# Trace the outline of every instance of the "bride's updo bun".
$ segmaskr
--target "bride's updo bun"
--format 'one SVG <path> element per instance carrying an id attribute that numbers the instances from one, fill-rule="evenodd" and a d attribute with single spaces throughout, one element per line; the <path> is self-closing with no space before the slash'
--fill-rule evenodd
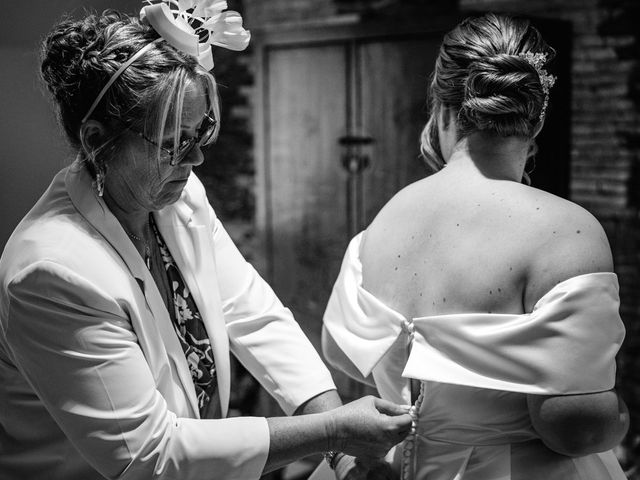
<path id="1" fill-rule="evenodd" d="M 544 101 L 544 94 L 538 74 L 533 66 L 523 57 L 505 54 L 500 54 L 472 62 L 469 66 L 463 101 L 458 116 L 458 125 L 463 134 L 479 130 L 491 130 L 503 136 L 531 136 L 540 116 Z"/>
<path id="2" fill-rule="evenodd" d="M 539 73 L 524 55 L 537 53 L 546 54 L 549 61 L 555 52 L 545 43 L 540 34 L 527 20 L 492 14 L 487 14 L 480 17 L 466 19 L 445 36 L 438 55 L 429 90 L 431 117 L 422 134 L 421 148 L 427 162 L 435 169 L 441 168 L 444 164 L 438 143 L 438 115 L 442 107 L 447 108 L 454 114 L 459 137 L 462 138 L 478 131 L 489 132 L 504 136 L 518 136 L 533 137 L 545 107 L 545 94 Z"/>

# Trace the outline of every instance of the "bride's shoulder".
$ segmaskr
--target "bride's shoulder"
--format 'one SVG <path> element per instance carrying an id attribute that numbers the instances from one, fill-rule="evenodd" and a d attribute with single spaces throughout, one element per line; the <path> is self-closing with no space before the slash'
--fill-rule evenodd
<path id="1" fill-rule="evenodd" d="M 573 242 L 579 240 L 592 241 L 590 240 L 602 241 L 604 234 L 602 227 L 596 217 L 585 208 L 569 200 L 539 189 L 520 184 L 510 182 L 503 184 L 500 192 L 501 200 L 505 201 L 499 205 L 504 205 L 503 213 L 508 212 L 513 217 L 515 222 L 519 222 L 518 228 L 526 235 L 533 236 L 538 239 L 535 243 L 549 242 L 553 244 L 562 245 L 565 241 Z M 513 227 L 514 225 L 507 223 L 506 227 Z"/>
<path id="2" fill-rule="evenodd" d="M 557 284 L 570 278 L 589 273 L 614 271 L 611 250 L 606 233 L 596 217 L 580 205 L 545 192 L 538 191 L 533 193 L 538 202 L 535 212 L 540 213 L 540 218 L 534 218 L 529 227 L 534 246 L 529 262 L 525 294 L 525 304 L 530 306 L 536 303 L 538 299 Z"/>
<path id="3" fill-rule="evenodd" d="M 367 245 L 382 243 L 388 246 L 396 239 L 404 238 L 406 228 L 416 221 L 416 217 L 424 210 L 424 190 L 424 182 L 429 179 L 423 179 L 408 185 L 397 192 L 382 206 L 368 226 L 362 237 L 361 246 L 361 251 L 365 250 Z M 376 246 L 375 250 L 379 250 Z"/>
<path id="4" fill-rule="evenodd" d="M 528 215 L 522 219 L 530 225 L 540 239 L 539 243 L 543 243 L 560 248 L 568 244 L 579 244 L 595 242 L 602 243 L 609 248 L 605 233 L 601 225 L 595 216 L 585 208 L 571 201 L 541 190 L 529 187 L 522 187 L 524 192 L 523 203 L 526 203 L 526 211 Z"/>
<path id="5" fill-rule="evenodd" d="M 402 221 L 412 217 L 417 211 L 424 210 L 425 205 L 425 201 L 433 201 L 438 199 L 438 194 L 440 189 L 439 182 L 434 182 L 432 177 L 426 177 L 405 186 L 390 197 L 377 213 L 371 224 L 387 223 L 395 219 Z"/>

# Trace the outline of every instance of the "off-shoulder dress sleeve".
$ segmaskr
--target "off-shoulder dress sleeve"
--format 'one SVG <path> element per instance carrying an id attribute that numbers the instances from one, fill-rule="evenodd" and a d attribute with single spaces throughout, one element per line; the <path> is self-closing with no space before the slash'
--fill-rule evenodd
<path id="1" fill-rule="evenodd" d="M 572 394 L 596 392 L 612 388 L 615 380 L 615 356 L 621 345 L 625 332 L 619 313 L 618 277 L 612 272 L 591 273 L 570 278 L 558 284 L 538 301 L 532 312 L 519 315 L 476 313 L 431 316 L 408 319 L 384 304 L 362 287 L 362 268 L 359 258 L 360 234 L 352 240 L 347 250 L 324 316 L 325 327 L 340 348 L 365 378 L 372 371 L 403 331 L 410 332 L 411 348 L 403 373 L 404 377 L 506 391 L 535 394 Z"/>

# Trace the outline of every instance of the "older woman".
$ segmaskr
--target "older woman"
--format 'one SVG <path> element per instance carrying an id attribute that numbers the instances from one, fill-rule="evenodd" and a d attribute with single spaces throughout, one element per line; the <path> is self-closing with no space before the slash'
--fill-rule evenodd
<path id="1" fill-rule="evenodd" d="M 408 432 L 411 420 L 403 407 L 371 397 L 342 407 L 329 373 L 288 311 L 235 247 L 208 202 L 202 185 L 191 169 L 203 162 L 201 147 L 213 141 L 218 133 L 219 110 L 209 48 L 176 15 L 195 16 L 199 7 L 184 13 L 159 4 L 144 9 L 145 21 L 112 12 L 59 23 L 43 42 L 42 74 L 58 106 L 61 120 L 70 143 L 78 149 L 78 160 L 58 174 L 40 200 L 16 228 L 0 261 L 0 475 L 4 479 L 89 479 L 112 478 L 251 479 L 308 454 L 341 450 L 357 455 L 382 455 Z M 277 400 L 285 412 L 310 415 L 278 418 L 226 418 L 230 389 L 229 350 L 233 353 Z M 214 11 L 225 2 L 214 2 L 207 13 L 216 28 L 233 28 L 239 49 L 248 38 L 234 13 Z M 222 33 L 211 32 L 213 42 L 225 44 Z"/>
<path id="2" fill-rule="evenodd" d="M 430 90 L 432 111 L 422 139 L 423 153 L 438 172 L 405 188 L 391 199 L 365 231 L 352 240 L 326 311 L 324 344 L 327 358 L 358 379 L 375 384 L 384 399 L 413 404 L 414 430 L 392 458 L 392 466 L 404 479 L 437 480 L 605 480 L 626 478 L 611 450 L 624 436 L 629 420 L 626 406 L 615 390 L 615 357 L 625 333 L 619 314 L 618 285 L 605 232 L 593 216 L 577 205 L 526 185 L 525 165 L 534 149 L 534 138 L 543 126 L 550 91 L 555 79 L 544 69 L 553 52 L 529 21 L 490 14 L 465 20 L 445 36 L 436 63 Z"/>

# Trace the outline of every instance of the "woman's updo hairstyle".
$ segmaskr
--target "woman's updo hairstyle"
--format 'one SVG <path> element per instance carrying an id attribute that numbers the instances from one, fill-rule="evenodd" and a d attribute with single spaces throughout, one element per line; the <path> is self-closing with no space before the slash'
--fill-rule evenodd
<path id="1" fill-rule="evenodd" d="M 546 54 L 549 61 L 555 54 L 554 50 L 545 43 L 537 29 L 527 20 L 489 13 L 479 17 L 465 19 L 444 37 L 436 62 L 429 90 L 431 113 L 430 118 L 422 133 L 421 150 L 428 164 L 436 170 L 441 169 L 444 164 L 438 141 L 438 115 L 443 107 L 454 113 L 458 136 L 462 138 L 478 131 L 488 132 L 504 136 L 520 136 L 533 138 L 545 107 L 545 94 L 538 71 L 523 55 L 527 53 L 537 53 Z"/>
<path id="2" fill-rule="evenodd" d="M 42 76 L 58 107 L 60 121 L 71 144 L 76 147 L 81 148 L 80 129 L 82 120 L 101 90 L 117 70 L 136 53 L 159 37 L 153 29 L 136 18 L 115 11 L 107 10 L 100 15 L 91 14 L 80 20 L 65 19 L 56 25 L 43 41 L 41 53 L 41 70 Z M 126 69 L 110 87 L 89 118 L 103 121 L 114 128 L 113 138 L 123 131 L 123 125 L 134 126 L 159 138 L 167 120 L 167 113 L 171 105 L 181 106 L 185 85 L 189 81 L 202 81 L 209 100 L 209 106 L 219 119 L 216 87 L 212 76 L 199 65 L 196 59 L 176 49 L 164 41 L 159 41 Z M 114 119 L 120 122 L 109 122 Z"/>

